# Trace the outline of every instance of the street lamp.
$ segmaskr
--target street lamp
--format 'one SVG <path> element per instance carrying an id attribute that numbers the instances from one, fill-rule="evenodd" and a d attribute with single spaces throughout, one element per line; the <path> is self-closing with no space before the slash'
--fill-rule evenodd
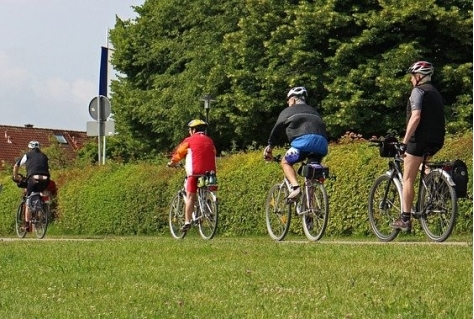
<path id="1" fill-rule="evenodd" d="M 209 113 L 211 105 L 211 102 L 215 102 L 216 101 L 211 95 L 207 94 L 200 99 L 200 101 L 204 101 L 204 106 L 206 113 L 206 122 L 208 125 L 209 127 Z"/>

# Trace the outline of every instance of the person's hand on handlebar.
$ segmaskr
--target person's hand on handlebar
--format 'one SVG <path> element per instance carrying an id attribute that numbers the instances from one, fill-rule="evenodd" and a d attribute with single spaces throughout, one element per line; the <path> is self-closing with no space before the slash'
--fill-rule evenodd
<path id="1" fill-rule="evenodd" d="M 16 182 L 14 183 L 19 183 L 24 180 L 25 180 L 25 177 L 21 174 L 16 174 L 15 176 L 15 173 L 12 177 L 12 181 Z"/>
<path id="2" fill-rule="evenodd" d="M 272 149 L 270 145 L 269 145 L 264 149 L 263 156 L 265 161 L 271 161 L 273 160 Z"/>
<path id="3" fill-rule="evenodd" d="M 400 143 L 399 146 L 400 154 L 403 155 L 404 155 L 407 149 L 407 144 L 403 143 Z"/>
<path id="4" fill-rule="evenodd" d="M 179 162 L 175 162 L 177 163 L 170 161 L 167 163 L 167 164 L 168 167 L 175 168 L 184 166 Z"/>

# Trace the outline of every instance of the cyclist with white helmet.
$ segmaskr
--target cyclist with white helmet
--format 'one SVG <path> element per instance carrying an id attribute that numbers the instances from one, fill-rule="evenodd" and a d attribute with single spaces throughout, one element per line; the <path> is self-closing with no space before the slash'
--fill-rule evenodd
<path id="1" fill-rule="evenodd" d="M 438 152 L 444 144 L 445 130 L 444 100 L 440 93 L 431 83 L 431 77 L 434 72 L 433 66 L 430 62 L 424 61 L 417 61 L 408 68 L 407 72 L 411 75 L 410 80 L 413 86 L 410 97 L 407 104 L 407 122 L 406 131 L 402 143 L 402 148 L 405 152 L 404 157 L 403 198 L 403 212 L 400 219 L 394 222 L 392 226 L 397 229 L 407 230 L 411 229 L 411 213 L 414 197 L 414 182 L 425 153 L 429 148 L 430 152 L 430 158 Z"/>
<path id="2" fill-rule="evenodd" d="M 185 223 L 181 230 L 185 232 L 190 229 L 191 225 L 192 214 L 195 202 L 197 198 L 197 187 L 199 175 L 203 175 L 207 172 L 213 171 L 216 172 L 216 151 L 213 140 L 205 134 L 207 123 L 199 119 L 195 119 L 188 123 L 189 132 L 190 136 L 186 138 L 176 147 L 170 160 L 167 165 L 174 168 L 183 159 L 185 159 L 186 180 L 185 185 L 187 196 L 185 207 Z"/>
<path id="3" fill-rule="evenodd" d="M 287 101 L 288 107 L 281 112 L 269 136 L 268 145 L 264 151 L 264 159 L 268 161 L 273 160 L 272 151 L 275 145 L 277 145 L 279 136 L 284 130 L 291 146 L 287 151 L 281 161 L 282 170 L 292 186 L 292 191 L 287 198 L 292 199 L 296 198 L 300 193 L 300 189 L 293 165 L 298 162 L 302 161 L 311 153 L 315 154 L 321 159 L 328 154 L 328 137 L 325 123 L 319 113 L 312 107 L 306 104 L 307 92 L 306 87 L 299 86 L 291 89 L 287 95 Z"/>
<path id="4" fill-rule="evenodd" d="M 28 196 L 33 192 L 43 192 L 47 187 L 50 180 L 50 175 L 48 158 L 40 149 L 40 143 L 37 141 L 30 141 L 28 145 L 30 151 L 23 155 L 21 159 L 16 162 L 13 168 L 13 180 L 18 183 L 22 182 L 19 175 L 19 170 L 20 166 L 25 166 L 26 170 L 26 195 Z M 28 206 L 26 205 L 25 216 L 25 220 L 28 224 L 32 216 Z"/>

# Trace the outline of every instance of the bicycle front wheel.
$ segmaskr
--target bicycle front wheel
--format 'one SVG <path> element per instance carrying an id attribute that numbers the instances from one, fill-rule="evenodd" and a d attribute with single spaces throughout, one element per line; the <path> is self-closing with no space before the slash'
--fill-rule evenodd
<path id="1" fill-rule="evenodd" d="M 314 182 L 313 186 L 306 191 L 302 200 L 302 207 L 303 229 L 306 236 L 309 240 L 316 241 L 322 238 L 323 235 L 327 226 L 329 215 L 329 208 L 327 192 L 323 184 L 318 182 Z"/>
<path id="2" fill-rule="evenodd" d="M 46 234 L 48 225 L 48 219 L 49 209 L 47 204 L 43 203 L 41 207 L 36 212 L 36 216 L 32 223 L 33 223 L 35 233 L 37 238 L 40 239 L 44 238 Z"/>
<path id="3" fill-rule="evenodd" d="M 26 236 L 27 232 L 27 226 L 25 220 L 25 203 L 21 202 L 18 208 L 16 215 L 16 231 L 17 235 L 19 238 L 23 238 Z"/>
<path id="4" fill-rule="evenodd" d="M 201 214 L 198 226 L 200 234 L 202 238 L 208 240 L 213 238 L 217 230 L 218 218 L 218 210 L 217 199 L 215 195 L 210 190 L 205 189 L 200 193 L 200 197 L 202 197 L 197 200 L 201 201 Z"/>
<path id="5" fill-rule="evenodd" d="M 283 240 L 287 234 L 289 230 L 291 218 L 291 206 L 287 200 L 289 193 L 284 183 L 272 186 L 267 196 L 265 209 L 266 217 L 266 224 L 269 235 L 272 239 L 279 241 Z"/>
<path id="6" fill-rule="evenodd" d="M 392 241 L 398 234 L 401 230 L 392 228 L 392 223 L 400 217 L 402 210 L 402 189 L 398 180 L 392 179 L 387 175 L 380 175 L 375 181 L 372 187 L 369 195 L 368 212 L 369 222 L 376 236 L 383 241 Z"/>
<path id="7" fill-rule="evenodd" d="M 181 190 L 173 197 L 170 205 L 169 218 L 169 226 L 171 235 L 176 239 L 180 239 L 185 238 L 186 232 L 181 232 L 181 229 L 185 222 L 185 199 L 182 192 L 185 192 Z"/>
<path id="8" fill-rule="evenodd" d="M 425 177 L 423 185 L 420 192 L 420 198 L 418 210 L 421 212 L 421 225 L 427 236 L 433 241 L 442 242 L 448 238 L 452 232 L 454 227 L 457 215 L 457 197 L 454 188 L 449 183 L 445 175 L 443 175 L 441 170 L 434 170 Z"/>

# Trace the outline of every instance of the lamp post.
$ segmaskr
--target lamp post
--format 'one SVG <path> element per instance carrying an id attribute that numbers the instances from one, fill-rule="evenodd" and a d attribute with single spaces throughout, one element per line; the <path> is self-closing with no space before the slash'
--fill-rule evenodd
<path id="1" fill-rule="evenodd" d="M 211 102 L 215 102 L 216 101 L 211 95 L 207 94 L 200 99 L 200 101 L 204 101 L 204 106 L 206 113 L 206 122 L 208 125 L 209 127 L 209 113 L 211 105 Z M 207 129 L 206 132 L 207 134 Z"/>

